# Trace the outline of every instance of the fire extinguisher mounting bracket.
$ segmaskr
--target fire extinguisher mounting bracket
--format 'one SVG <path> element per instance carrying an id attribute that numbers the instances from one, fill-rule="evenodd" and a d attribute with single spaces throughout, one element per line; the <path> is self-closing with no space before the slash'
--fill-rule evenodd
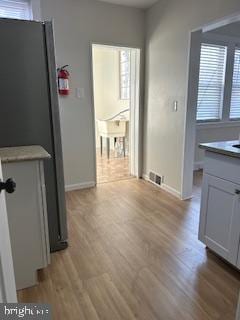
<path id="1" fill-rule="evenodd" d="M 69 65 L 65 65 L 61 67 L 56 70 L 59 71 L 63 70 L 68 67 L 69 67 Z"/>

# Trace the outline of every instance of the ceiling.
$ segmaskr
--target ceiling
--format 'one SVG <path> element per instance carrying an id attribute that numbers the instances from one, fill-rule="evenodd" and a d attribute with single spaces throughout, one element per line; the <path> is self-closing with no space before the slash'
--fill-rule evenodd
<path id="1" fill-rule="evenodd" d="M 101 1 L 116 4 L 128 6 L 133 7 L 139 8 L 146 9 L 150 7 L 158 1 L 159 0 L 98 0 Z"/>

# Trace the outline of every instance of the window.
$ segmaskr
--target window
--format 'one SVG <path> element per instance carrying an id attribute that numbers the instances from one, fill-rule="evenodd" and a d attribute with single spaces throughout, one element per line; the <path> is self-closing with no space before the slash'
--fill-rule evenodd
<path id="1" fill-rule="evenodd" d="M 128 50 L 121 50 L 120 53 L 120 99 L 123 100 L 129 100 L 130 98 L 130 51 Z"/>
<path id="2" fill-rule="evenodd" d="M 0 17 L 18 19 L 28 20 L 32 19 L 32 12 L 30 0 L 0 0 Z"/>
<path id="3" fill-rule="evenodd" d="M 237 48 L 235 51 L 234 66 L 233 78 L 232 87 L 231 105 L 230 110 L 230 119 L 240 119 L 240 48 Z"/>
<path id="4" fill-rule="evenodd" d="M 224 91 L 225 73 L 226 65 L 227 47 L 218 45 L 206 44 L 202 44 L 201 49 L 200 69 L 198 90 L 197 113 L 197 120 L 200 121 L 219 120 L 222 116 L 222 112 Z"/>

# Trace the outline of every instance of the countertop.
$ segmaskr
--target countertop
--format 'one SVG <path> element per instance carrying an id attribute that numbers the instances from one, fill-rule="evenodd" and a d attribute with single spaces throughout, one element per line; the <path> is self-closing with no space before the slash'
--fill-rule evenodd
<path id="1" fill-rule="evenodd" d="M 225 141 L 209 143 L 199 144 L 199 148 L 204 149 L 211 152 L 222 154 L 228 156 L 240 158 L 240 149 L 232 146 L 235 145 L 240 145 L 240 141 L 238 140 L 234 140 L 236 141 Z"/>
<path id="2" fill-rule="evenodd" d="M 50 159 L 51 157 L 49 153 L 42 147 L 37 145 L 33 145 L 35 146 L 30 146 L 10 147 L 0 148 L 0 158 L 2 163 L 18 162 L 36 160 L 46 159 Z"/>

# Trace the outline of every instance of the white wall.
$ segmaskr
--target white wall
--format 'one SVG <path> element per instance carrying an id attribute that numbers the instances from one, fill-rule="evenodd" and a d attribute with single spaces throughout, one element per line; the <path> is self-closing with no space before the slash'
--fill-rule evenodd
<path id="1" fill-rule="evenodd" d="M 60 106 L 62 134 L 65 177 L 66 185 L 77 185 L 84 184 L 95 181 L 94 144 L 94 119 L 92 95 L 91 43 L 114 44 L 129 47 L 135 47 L 144 48 L 144 12 L 138 9 L 129 8 L 121 6 L 113 5 L 98 1 L 92 0 L 42 0 L 42 15 L 44 20 L 54 19 L 55 28 L 56 50 L 57 62 L 59 66 L 66 64 L 70 64 L 71 80 L 71 87 L 72 91 L 69 97 L 60 99 Z M 75 88 L 84 88 L 85 96 L 82 100 L 75 97 Z"/>
<path id="2" fill-rule="evenodd" d="M 222 141 L 237 140 L 239 139 L 240 129 L 240 125 L 236 126 L 228 126 L 230 127 L 223 126 L 221 127 L 217 126 L 206 125 L 208 126 L 201 125 L 197 125 L 196 136 L 195 160 L 195 168 L 198 168 L 198 166 L 202 167 L 204 156 L 204 150 L 198 148 L 199 143 L 204 143 Z"/>
<path id="3" fill-rule="evenodd" d="M 240 4 L 239 0 L 216 0 L 212 1 L 206 0 L 164 0 L 152 7 L 147 13 L 146 58 L 146 92 L 145 115 L 144 152 L 145 157 L 144 162 L 144 173 L 147 174 L 151 170 L 165 176 L 165 183 L 180 193 L 182 184 L 183 153 L 184 147 L 184 136 L 186 109 L 186 102 L 188 78 L 188 57 L 189 49 L 190 31 L 214 20 L 232 14 L 237 10 L 240 11 Z M 173 100 L 179 101 L 179 112 L 173 112 Z"/>
<path id="4" fill-rule="evenodd" d="M 31 0 L 31 4 L 32 10 L 33 20 L 40 21 L 41 21 L 42 16 L 41 11 L 41 0 Z"/>
<path id="5" fill-rule="evenodd" d="M 96 118 L 97 119 L 101 120 L 110 118 L 122 111 L 127 110 L 130 106 L 130 100 L 120 100 L 120 74 L 119 53 L 119 49 L 107 47 L 108 46 L 103 47 L 97 46 L 93 50 L 93 64 L 94 86 L 94 99 Z"/>
<path id="6" fill-rule="evenodd" d="M 116 48 L 105 46 L 93 46 L 93 73 L 94 95 L 94 102 L 96 122 L 96 145 L 98 149 L 100 146 L 100 138 L 98 130 L 98 124 L 97 120 L 109 119 L 113 117 L 122 111 L 126 110 L 130 108 L 130 100 L 120 100 L 120 65 L 119 56 L 120 52 L 118 48 Z M 115 147 L 113 141 L 111 138 L 110 146 L 113 151 Z M 106 141 L 104 138 L 103 144 L 106 145 Z M 130 114 L 130 112 L 125 114 L 126 116 Z"/>

